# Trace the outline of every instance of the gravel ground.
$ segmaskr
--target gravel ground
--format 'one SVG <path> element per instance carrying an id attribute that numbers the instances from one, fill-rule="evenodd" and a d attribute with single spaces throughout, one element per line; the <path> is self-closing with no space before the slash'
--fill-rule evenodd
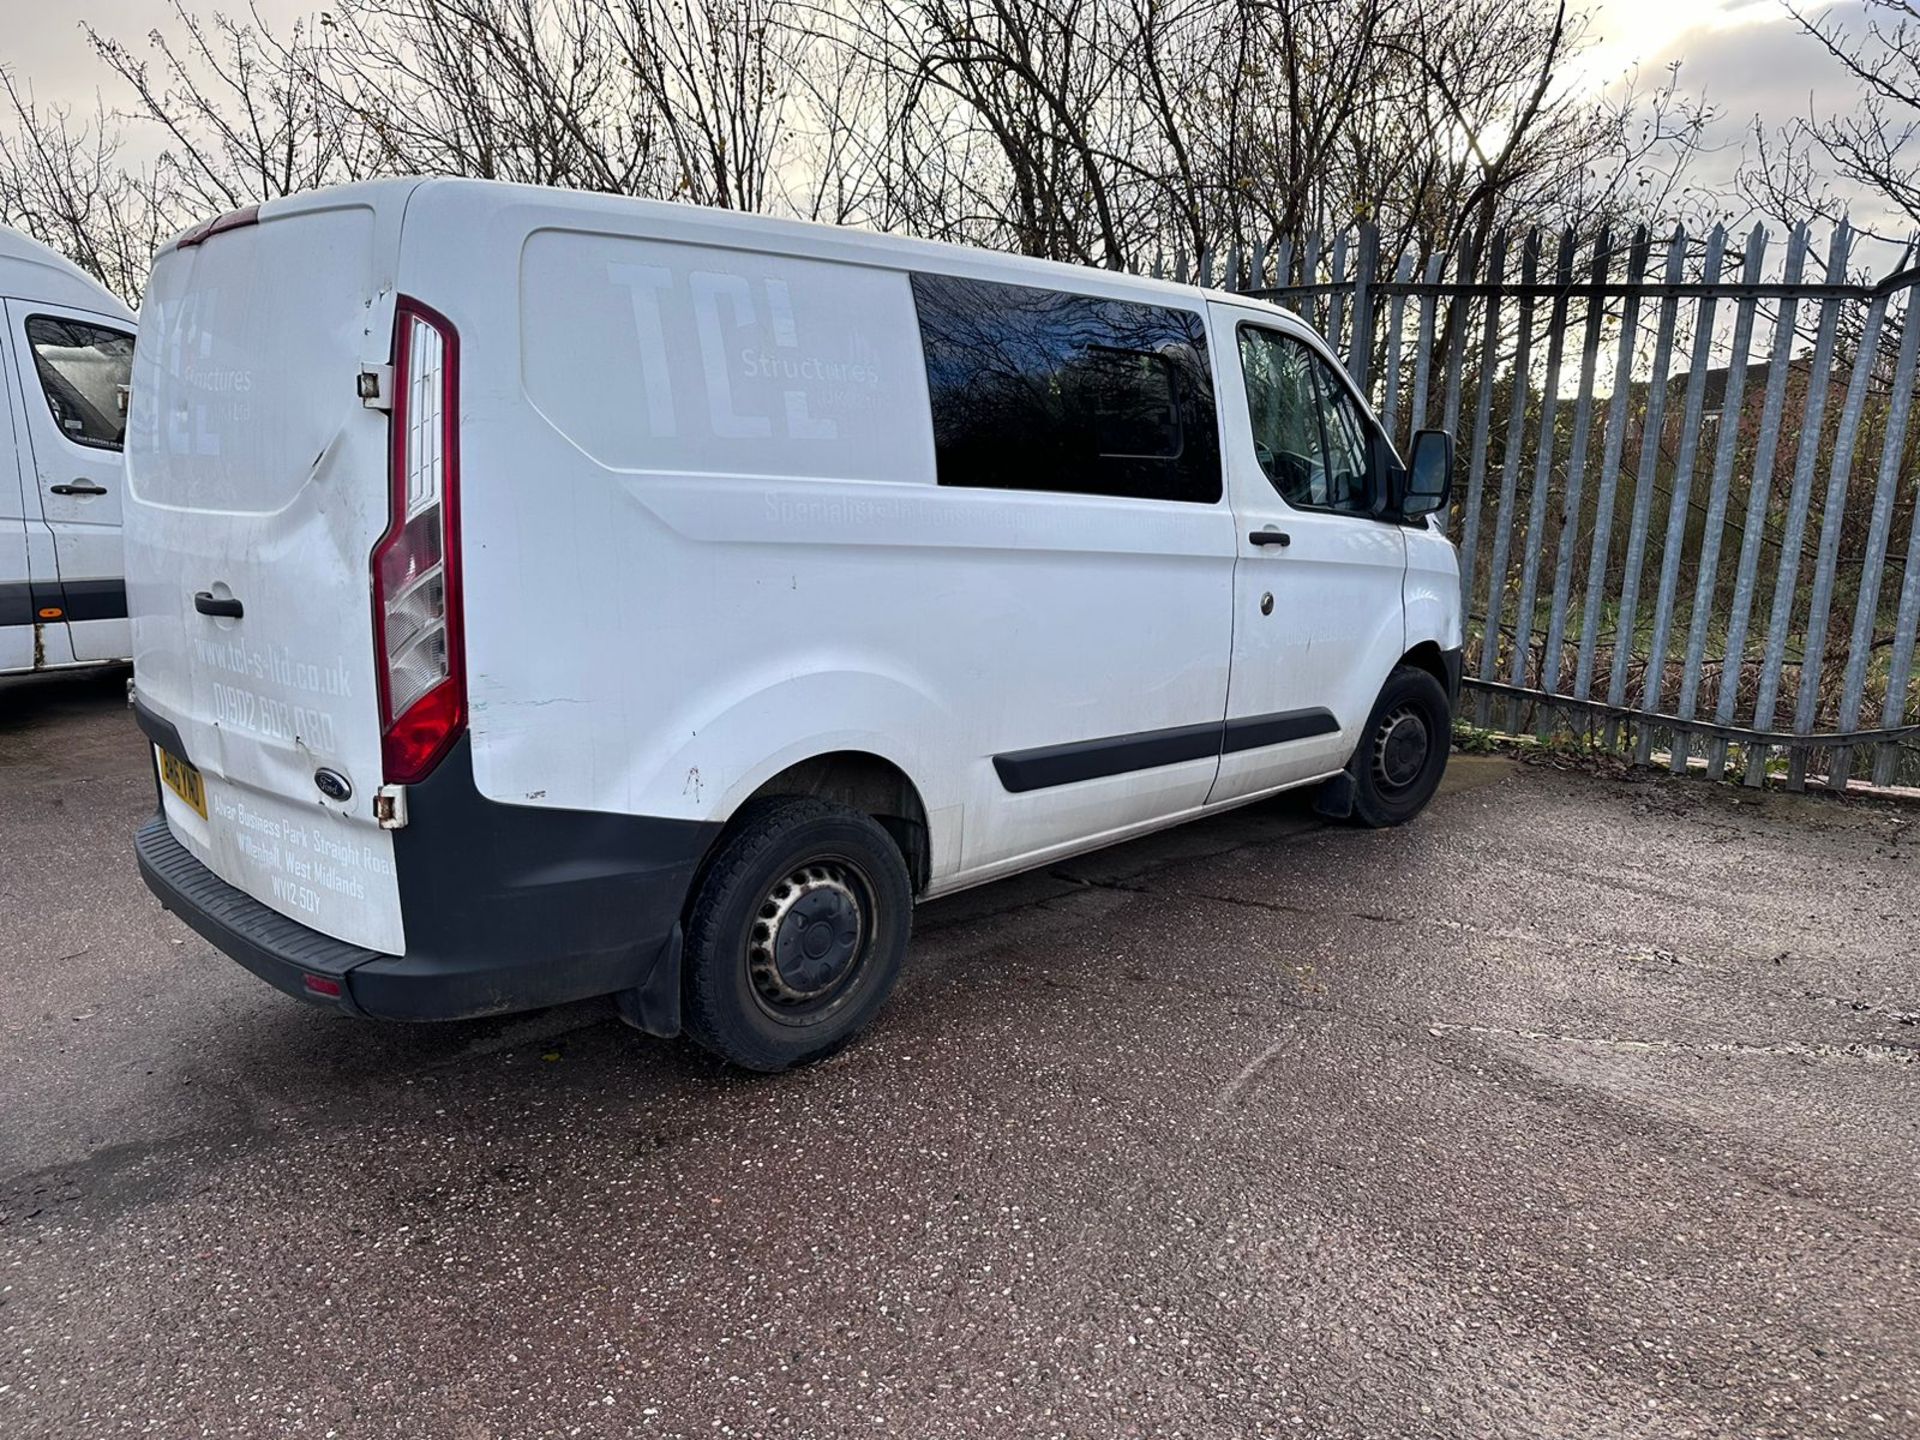
<path id="1" fill-rule="evenodd" d="M 639 1037 L 595 1004 L 487 1023 L 412 1029 L 330 1017 L 268 990 L 159 910 L 134 876 L 128 835 L 153 802 L 143 748 L 110 680 L 0 688 L 0 1436 L 499 1436 L 1920 1436 L 1920 924 L 1913 905 L 1920 812 L 1655 779 L 1623 782 L 1461 756 L 1428 816 L 1391 834 L 1319 826 L 1297 801 L 1258 807 L 923 908 L 905 982 L 869 1039 L 826 1066 L 780 1079 L 729 1074 L 688 1045 Z"/>

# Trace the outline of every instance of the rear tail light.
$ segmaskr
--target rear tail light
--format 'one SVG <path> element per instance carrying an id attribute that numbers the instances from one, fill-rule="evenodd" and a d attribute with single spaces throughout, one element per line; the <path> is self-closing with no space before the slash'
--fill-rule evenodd
<path id="1" fill-rule="evenodd" d="M 373 602 L 385 780 L 394 785 L 424 779 L 459 737 L 466 722 L 458 540 L 457 335 L 445 317 L 403 296 L 397 303 L 394 338 L 390 524 L 372 554 Z"/>

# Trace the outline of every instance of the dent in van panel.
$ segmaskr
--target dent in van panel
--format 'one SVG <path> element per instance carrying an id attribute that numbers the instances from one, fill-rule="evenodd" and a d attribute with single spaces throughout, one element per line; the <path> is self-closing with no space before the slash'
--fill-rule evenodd
<path id="1" fill-rule="evenodd" d="M 571 443 L 610 470 L 933 482 L 933 460 L 924 371 L 910 292 L 905 274 L 820 261 L 635 238 L 549 230 L 533 233 L 522 250 L 520 273 L 522 386 L 531 404 Z"/>

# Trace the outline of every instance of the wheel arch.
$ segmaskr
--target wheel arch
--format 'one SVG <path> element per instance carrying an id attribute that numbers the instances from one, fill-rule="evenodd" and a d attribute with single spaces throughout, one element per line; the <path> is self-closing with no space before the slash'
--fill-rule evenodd
<path id="1" fill-rule="evenodd" d="M 1415 645 L 1403 654 L 1397 664 L 1421 669 L 1432 675 L 1450 694 L 1453 681 L 1441 647 L 1436 640 L 1424 640 Z"/>
<path id="2" fill-rule="evenodd" d="M 1448 648 L 1440 640 L 1426 639 L 1409 648 L 1397 663 L 1422 670 L 1434 677 L 1446 695 L 1451 713 L 1457 718 L 1459 713 L 1464 669 L 1464 651 L 1459 647 Z"/>
<path id="3" fill-rule="evenodd" d="M 794 762 L 765 779 L 733 807 L 732 814 L 752 800 L 775 795 L 800 795 L 832 801 L 869 815 L 893 837 L 905 860 L 915 895 L 923 892 L 930 880 L 932 848 L 928 810 L 918 786 L 896 761 L 866 749 L 839 749 L 818 753 Z"/>

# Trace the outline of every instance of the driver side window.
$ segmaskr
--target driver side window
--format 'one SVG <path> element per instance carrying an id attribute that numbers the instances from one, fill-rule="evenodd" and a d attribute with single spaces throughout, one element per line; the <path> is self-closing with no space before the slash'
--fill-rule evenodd
<path id="1" fill-rule="evenodd" d="M 1364 423 L 1346 389 L 1312 349 L 1294 336 L 1245 324 L 1239 328 L 1239 347 L 1256 456 L 1271 483 L 1290 506 L 1356 514 L 1369 514 L 1369 460 Z"/>

